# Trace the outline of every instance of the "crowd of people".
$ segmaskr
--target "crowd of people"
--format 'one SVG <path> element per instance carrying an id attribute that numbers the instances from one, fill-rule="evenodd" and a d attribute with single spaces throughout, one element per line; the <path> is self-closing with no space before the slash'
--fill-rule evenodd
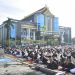
<path id="1" fill-rule="evenodd" d="M 13 55 L 17 57 L 25 58 L 26 60 L 30 60 L 35 63 L 47 65 L 47 68 L 53 69 L 57 69 L 63 71 L 74 73 L 75 73 L 75 60 L 74 62 L 75 58 L 75 46 L 42 46 L 42 47 L 38 45 L 37 46 L 31 47 L 27 46 L 29 47 L 16 48 L 12 48 L 5 50 L 5 53 Z"/>

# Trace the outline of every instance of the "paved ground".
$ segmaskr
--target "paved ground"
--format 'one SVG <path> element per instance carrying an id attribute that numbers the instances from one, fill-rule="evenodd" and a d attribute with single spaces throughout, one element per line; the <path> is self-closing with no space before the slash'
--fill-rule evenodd
<path id="1" fill-rule="evenodd" d="M 1 65 L 0 70 L 0 75 L 1 75 L 1 73 L 3 74 L 8 73 L 12 73 L 10 74 L 14 73 L 12 74 L 17 73 L 24 73 L 33 72 L 33 70 L 32 70 L 28 67 L 25 65 L 26 66 L 22 65 L 11 65 L 7 67 L 2 67 Z"/>
<path id="2" fill-rule="evenodd" d="M 16 62 L 7 63 L 12 65 L 9 66 L 5 64 L 5 68 L 3 63 L 3 66 L 0 66 L 0 75 L 8 75 L 6 74 L 15 75 L 26 75 L 26 74 L 29 75 L 41 75 L 43 74 L 39 72 L 35 72 L 28 67 L 29 64 L 30 63 L 26 62 L 21 63 L 21 61 L 25 61 L 23 60 L 25 59 L 17 58 L 14 56 L 6 54 L 4 57 L 7 58 L 14 60 Z M 74 75 L 69 73 L 67 74 L 65 75 Z M 35 74 L 38 73 L 40 74 Z M 45 75 L 44 73 L 43 75 Z M 19 61 L 19 62 L 18 63 L 18 61 Z M 24 64 L 24 65 L 23 66 L 23 64 Z M 31 65 L 32 65 L 32 64 L 31 63 Z M 7 68 L 7 66 L 8 66 L 8 67 Z M 27 73 L 28 73 L 29 74 L 27 74 Z"/>

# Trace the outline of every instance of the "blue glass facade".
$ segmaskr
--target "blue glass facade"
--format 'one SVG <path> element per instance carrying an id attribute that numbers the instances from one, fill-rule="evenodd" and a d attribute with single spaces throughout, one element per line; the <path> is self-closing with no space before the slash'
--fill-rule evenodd
<path id="1" fill-rule="evenodd" d="M 58 18 L 56 17 L 54 17 L 54 23 L 53 28 L 54 32 L 59 32 L 59 27 Z"/>
<path id="2" fill-rule="evenodd" d="M 12 28 L 12 26 L 11 26 L 10 39 L 10 45 L 11 47 L 15 47 L 16 41 L 16 25 L 14 23 Z"/>
<path id="3" fill-rule="evenodd" d="M 11 26 L 11 35 L 10 33 L 11 38 L 16 38 L 16 25 L 14 23 L 12 28 Z"/>
<path id="4" fill-rule="evenodd" d="M 44 26 L 44 15 L 42 14 L 38 15 L 37 14 L 37 18 L 38 30 L 42 30 L 42 29 Z"/>
<path id="5" fill-rule="evenodd" d="M 47 28 L 49 32 L 51 30 L 51 26 L 50 25 L 51 21 L 49 20 L 51 20 L 50 16 L 47 16 Z"/>
<path id="6" fill-rule="evenodd" d="M 64 41 L 69 44 L 70 42 L 71 44 L 71 28 L 69 28 L 65 27 L 64 30 L 65 31 L 64 36 Z"/>

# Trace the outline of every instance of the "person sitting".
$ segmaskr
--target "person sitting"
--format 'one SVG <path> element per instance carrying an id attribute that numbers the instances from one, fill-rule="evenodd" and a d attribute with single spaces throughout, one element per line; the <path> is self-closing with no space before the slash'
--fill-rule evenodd
<path id="1" fill-rule="evenodd" d="M 58 68 L 58 64 L 56 60 L 51 57 L 48 62 L 47 64 L 47 68 L 52 69 L 57 69 Z"/>
<path id="2" fill-rule="evenodd" d="M 47 59 L 44 55 L 42 58 L 42 63 L 46 65 L 48 60 Z"/>
<path id="3" fill-rule="evenodd" d="M 71 63 L 71 60 L 69 59 L 65 59 L 63 63 L 62 62 L 61 66 L 58 66 L 58 70 L 62 70 L 68 72 L 75 73 L 75 65 Z"/>

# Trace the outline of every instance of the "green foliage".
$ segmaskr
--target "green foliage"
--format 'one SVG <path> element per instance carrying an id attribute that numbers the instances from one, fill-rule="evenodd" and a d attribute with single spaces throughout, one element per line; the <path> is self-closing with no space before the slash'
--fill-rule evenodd
<path id="1" fill-rule="evenodd" d="M 47 42 L 47 44 L 52 45 L 54 44 L 54 40 L 52 39 L 48 39 Z"/>
<path id="2" fill-rule="evenodd" d="M 43 40 L 36 40 L 34 41 L 33 42 L 33 43 L 37 43 L 44 44 L 47 42 Z"/>
<path id="3" fill-rule="evenodd" d="M 51 37 L 47 40 L 47 44 L 52 45 L 58 45 L 59 43 L 58 38 L 54 37 Z"/>
<path id="4" fill-rule="evenodd" d="M 42 40 L 38 40 L 26 39 L 22 39 L 20 40 L 26 43 L 30 43 L 35 44 L 33 43 L 37 44 L 39 44 L 37 43 L 43 44 L 47 42 Z"/>
<path id="5" fill-rule="evenodd" d="M 32 43 L 34 41 L 31 39 L 21 39 L 21 41 L 28 43 Z"/>

